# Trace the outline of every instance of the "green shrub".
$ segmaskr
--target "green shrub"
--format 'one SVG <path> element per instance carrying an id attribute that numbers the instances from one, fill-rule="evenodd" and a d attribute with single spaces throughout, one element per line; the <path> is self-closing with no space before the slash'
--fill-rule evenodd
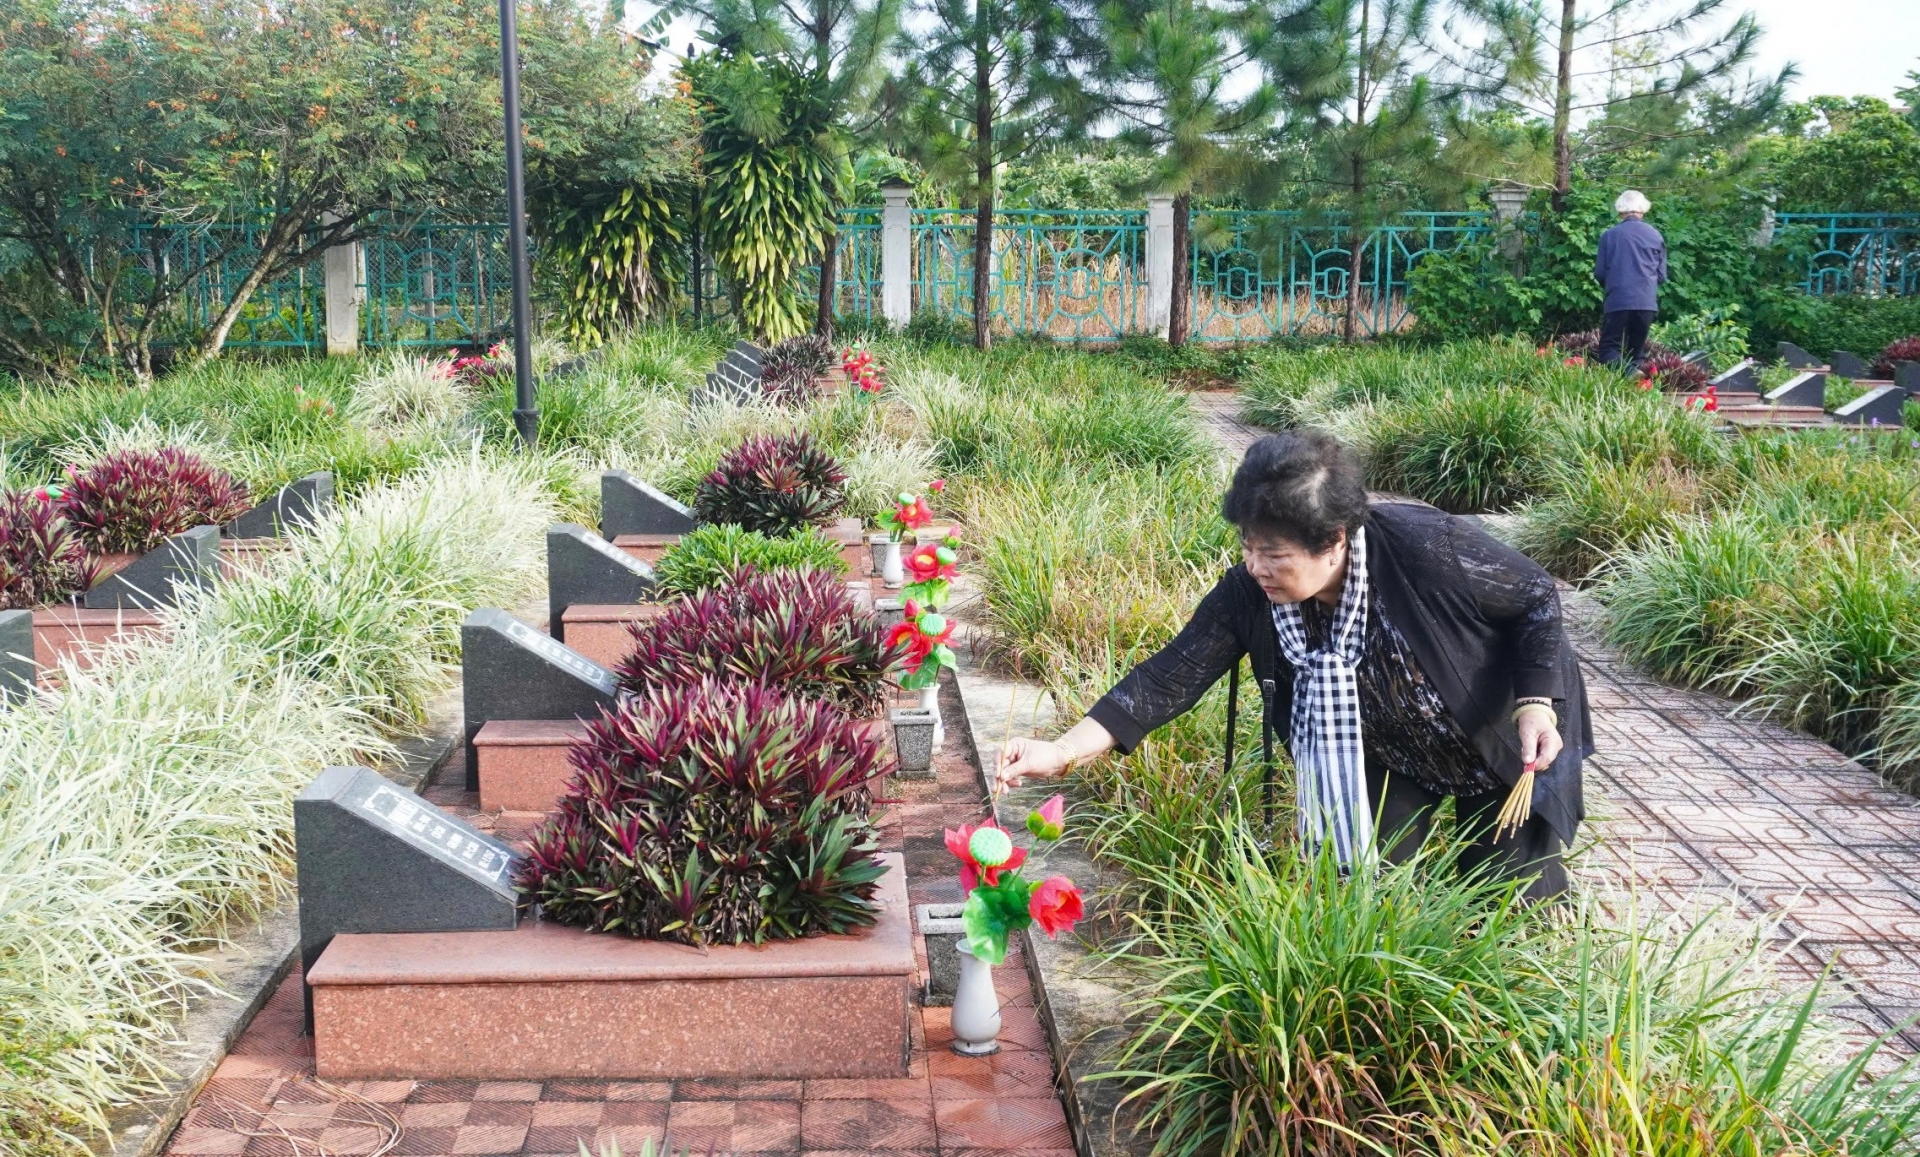
<path id="1" fill-rule="evenodd" d="M 1729 303 L 1725 307 L 1680 317 L 1653 325 L 1649 335 L 1651 340 L 1683 355 L 1697 351 L 1707 353 L 1714 372 L 1723 372 L 1749 355 L 1749 329 L 1739 321 L 1741 311 L 1738 303 Z"/>
<path id="2" fill-rule="evenodd" d="M 663 591 L 676 594 L 689 594 L 719 586 L 743 567 L 761 572 L 819 570 L 838 575 L 847 570 L 840 546 L 811 527 L 785 538 L 770 538 L 731 524 L 699 527 L 687 534 L 654 565 L 655 577 Z"/>
<path id="3" fill-rule="evenodd" d="M 1370 486 L 1413 497 L 1456 513 L 1503 510 L 1541 492 L 1550 441 L 1541 421 L 1538 400 L 1516 389 L 1496 388 L 1445 392 L 1381 409 L 1367 425 L 1365 449 Z"/>
<path id="4" fill-rule="evenodd" d="M 1845 349 L 1869 358 L 1897 338 L 1920 332 L 1920 295 L 1900 297 L 1852 295 L 1811 296 L 1794 289 L 1769 289 L 1760 293 L 1754 306 L 1751 347 L 1765 357 L 1772 357 L 1780 341 L 1790 341 L 1822 357 L 1834 349 Z"/>

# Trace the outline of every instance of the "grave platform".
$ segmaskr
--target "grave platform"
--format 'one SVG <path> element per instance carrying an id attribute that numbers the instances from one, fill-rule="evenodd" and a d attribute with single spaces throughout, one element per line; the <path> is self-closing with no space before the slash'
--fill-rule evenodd
<path id="1" fill-rule="evenodd" d="M 88 609 L 67 605 L 37 608 L 33 613 L 34 662 L 44 672 L 54 669 L 62 660 L 72 659 L 82 670 L 92 665 L 89 653 L 103 646 L 135 636 L 160 634 L 164 628 L 160 617 L 152 611 L 134 608 Z"/>
<path id="2" fill-rule="evenodd" d="M 664 614 L 671 603 L 639 603 L 635 604 L 577 604 L 567 607 L 561 616 L 567 645 L 603 667 L 612 668 L 630 652 L 632 646 L 631 625 L 652 620 Z"/>
<path id="3" fill-rule="evenodd" d="M 673 546 L 677 545 L 682 535 L 670 533 L 652 534 L 621 534 L 612 539 L 613 545 L 638 560 L 651 566 L 658 562 Z"/>
<path id="4" fill-rule="evenodd" d="M 484 811 L 499 811 L 548 813 L 555 809 L 574 773 L 567 756 L 572 745 L 586 735 L 586 724 L 578 720 L 491 720 L 480 728 L 473 741 L 478 770 L 480 807 Z"/>
<path id="5" fill-rule="evenodd" d="M 540 1080 L 562 1078 L 880 1079 L 908 1077 L 910 1004 L 915 962 L 903 858 L 891 852 L 878 897 L 880 922 L 858 933 L 748 946 L 691 947 L 525 921 L 514 931 L 336 935 L 308 976 L 314 996 L 316 1069 L 321 1079 L 412 1079 Z"/>

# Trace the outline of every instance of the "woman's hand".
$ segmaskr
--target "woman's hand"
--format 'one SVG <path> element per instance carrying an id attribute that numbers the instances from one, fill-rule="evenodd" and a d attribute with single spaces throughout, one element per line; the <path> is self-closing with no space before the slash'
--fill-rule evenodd
<path id="1" fill-rule="evenodd" d="M 1555 716 L 1551 709 L 1541 705 L 1523 705 L 1516 714 L 1515 721 L 1518 733 L 1521 756 L 1527 770 L 1540 771 L 1551 765 L 1563 749 L 1564 742 L 1555 725 Z"/>
<path id="2" fill-rule="evenodd" d="M 1034 738 L 1012 738 L 1002 747 L 995 775 L 995 792 L 999 793 L 1018 786 L 1027 778 L 1047 779 L 1055 777 L 1064 772 L 1072 761 L 1073 753 L 1061 742 Z"/>

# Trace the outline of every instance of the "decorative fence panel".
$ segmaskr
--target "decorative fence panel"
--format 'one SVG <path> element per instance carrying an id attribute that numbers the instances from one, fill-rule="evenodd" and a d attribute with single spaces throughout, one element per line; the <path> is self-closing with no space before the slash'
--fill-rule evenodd
<path id="1" fill-rule="evenodd" d="M 1807 245 L 1807 272 L 1802 284 L 1807 293 L 1818 295 L 1855 294 L 1870 296 L 1905 296 L 1920 293 L 1920 214 L 1847 214 L 1785 213 L 1777 215 L 1775 240 Z"/>
<path id="2" fill-rule="evenodd" d="M 1008 210 L 995 213 L 988 312 L 996 331 L 1048 336 L 1061 341 L 1110 342 L 1147 328 L 1146 214 L 1144 210 Z M 974 213 L 957 209 L 913 210 L 914 308 L 956 318 L 972 316 L 974 297 L 973 254 Z"/>
<path id="3" fill-rule="evenodd" d="M 1257 341 L 1279 336 L 1334 332 L 1343 327 L 1353 274 L 1349 227 L 1341 223 L 1317 224 L 1285 211 L 1200 211 L 1193 213 L 1190 296 L 1190 333 L 1194 340 L 1225 342 Z M 1410 213 L 1393 223 L 1372 229 L 1362 245 L 1355 318 L 1356 330 L 1370 336 L 1397 331 L 1410 323 L 1406 297 L 1407 273 L 1427 252 L 1451 249 L 1488 231 L 1489 216 L 1479 213 Z"/>
<path id="4" fill-rule="evenodd" d="M 155 328 L 164 341 L 188 341 L 210 329 L 259 256 L 258 239 L 265 229 L 257 224 L 224 224 L 197 226 L 134 226 L 130 243 L 136 265 L 148 279 L 190 277 L 185 290 L 176 300 L 171 314 Z M 230 332 L 227 345 L 257 348 L 324 348 L 324 283 L 317 264 L 262 285 L 252 295 Z"/>
<path id="5" fill-rule="evenodd" d="M 376 347 L 481 344 L 506 334 L 511 328 L 511 263 L 508 255 L 507 230 L 503 223 L 449 224 L 423 222 L 401 231 L 380 234 L 362 243 L 360 277 L 362 343 Z"/>

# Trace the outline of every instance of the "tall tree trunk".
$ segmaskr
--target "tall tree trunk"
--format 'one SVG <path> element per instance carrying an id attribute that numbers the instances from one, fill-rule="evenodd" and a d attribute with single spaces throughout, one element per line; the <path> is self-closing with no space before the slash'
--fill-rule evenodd
<path id="1" fill-rule="evenodd" d="M 1572 91 L 1572 64 L 1577 15 L 1577 0 L 1563 0 L 1559 31 L 1553 133 L 1554 163 L 1554 181 L 1551 197 L 1551 208 L 1557 213 L 1564 211 L 1571 184 L 1570 119 Z"/>
<path id="2" fill-rule="evenodd" d="M 1168 341 L 1176 347 L 1186 344 L 1190 334 L 1190 291 L 1193 278 L 1190 219 L 1191 194 L 1183 192 L 1174 198 L 1172 204 L 1172 278 L 1169 307 Z"/>
<path id="3" fill-rule="evenodd" d="M 1356 56 L 1355 121 L 1354 151 L 1350 153 L 1349 263 L 1343 338 L 1348 345 L 1357 341 L 1357 309 L 1365 241 L 1363 230 L 1366 184 L 1364 144 L 1367 122 L 1370 0 L 1362 0 L 1359 33 L 1359 50 Z"/>
<path id="4" fill-rule="evenodd" d="M 837 295 L 836 289 L 837 267 L 837 230 L 830 221 L 823 242 L 823 250 L 819 265 L 819 289 L 817 297 L 817 310 L 814 333 L 831 340 L 834 334 L 834 318 Z"/>
<path id="5" fill-rule="evenodd" d="M 974 238 L 972 299 L 974 342 L 979 351 L 990 350 L 992 342 L 990 329 L 994 188 L 994 111 L 991 78 L 991 36 L 988 20 L 995 0 L 976 0 L 974 60 L 974 114 L 976 181 L 978 192 Z"/>
<path id="6" fill-rule="evenodd" d="M 304 226 L 306 221 L 300 220 L 296 225 L 292 216 L 283 216 L 268 230 L 258 257 L 212 325 L 195 353 L 192 365 L 196 367 L 207 365 L 218 356 L 231 329 L 237 322 L 254 293 L 265 281 L 269 272 Z"/>
<path id="7" fill-rule="evenodd" d="M 692 276 L 691 281 L 693 322 L 696 327 L 702 324 L 703 318 L 704 294 L 703 199 L 697 186 L 693 191 L 691 203 L 690 254 Z"/>

